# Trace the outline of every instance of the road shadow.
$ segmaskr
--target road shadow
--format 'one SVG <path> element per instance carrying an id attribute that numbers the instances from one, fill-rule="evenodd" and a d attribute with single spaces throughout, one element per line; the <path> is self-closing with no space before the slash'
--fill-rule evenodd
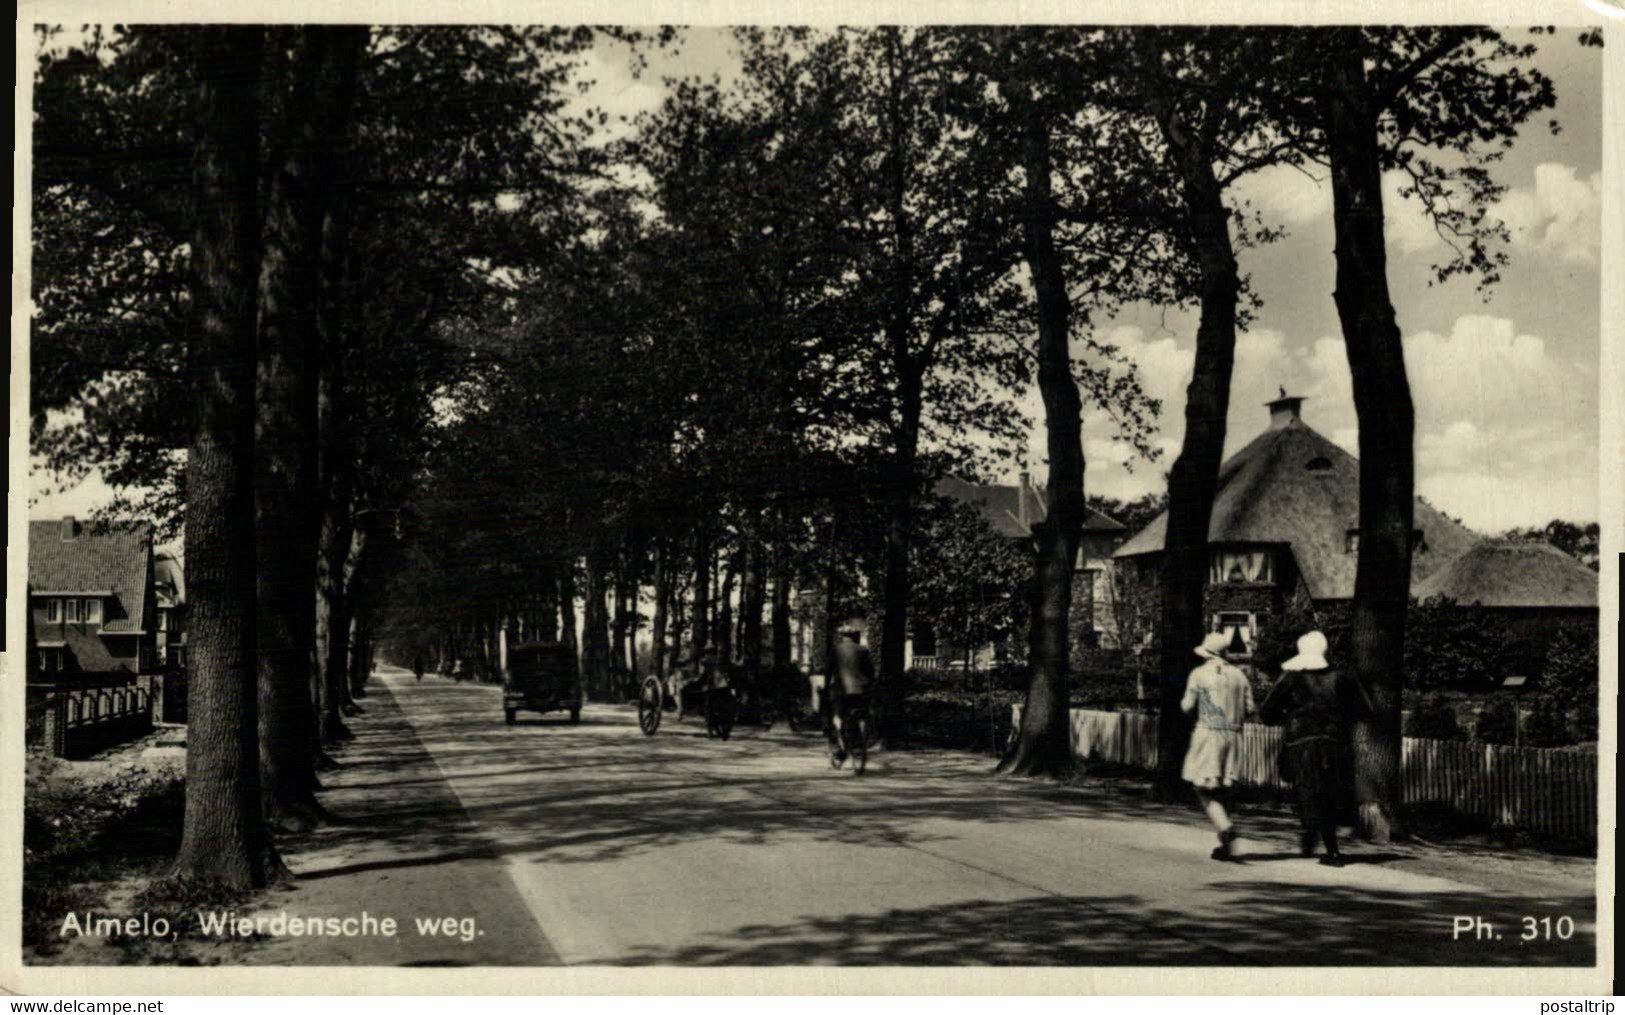
<path id="1" fill-rule="evenodd" d="M 750 925 L 696 944 L 667 949 L 643 948 L 616 964 L 699 966 L 849 965 L 944 966 L 952 965 L 1029 966 L 1380 966 L 1403 965 L 1492 966 L 1590 966 L 1594 961 L 1594 936 L 1586 931 L 1567 942 L 1519 945 L 1511 917 L 1525 901 L 1449 892 L 1415 893 L 1250 881 L 1224 885 L 1229 921 L 1218 923 L 1129 894 L 1063 897 L 1041 896 L 1010 901 L 960 903 L 838 917 L 817 917 L 794 923 Z M 1504 931 L 1502 940 L 1452 939 L 1453 914 L 1482 913 Z"/>
<path id="2" fill-rule="evenodd" d="M 354 740 L 338 747 L 346 766 L 332 778 L 334 805 L 349 820 L 288 840 L 285 851 L 308 882 L 493 858 L 565 866 L 621 860 L 695 843 L 794 848 L 819 843 L 925 848 L 958 836 L 954 823 L 1006 824 L 1103 822 L 1148 824 L 1150 848 L 1172 851 L 1155 837 L 1207 826 L 1201 814 L 1099 789 L 991 779 L 984 760 L 957 755 L 879 757 L 901 773 L 893 778 L 880 768 L 858 779 L 829 770 L 819 735 L 786 737 L 774 751 L 758 737 L 722 741 L 706 737 L 696 718 L 643 737 L 631 710 L 599 711 L 590 722 L 504 726 L 495 695 L 453 685 L 386 686 Z M 1584 892 L 1530 903 L 1528 896 L 1468 891 L 1392 891 L 1334 884 L 1338 871 L 1298 873 L 1298 883 L 1271 880 L 1286 861 L 1297 861 L 1298 824 L 1289 816 L 1242 813 L 1243 833 L 1253 852 L 1243 865 L 1205 864 L 1210 838 L 1191 851 L 1208 891 L 1222 892 L 1224 919 L 1203 905 L 1184 913 L 1131 895 L 1040 896 L 1015 902 L 978 902 L 751 926 L 696 944 L 633 953 L 623 961 L 639 964 L 719 965 L 840 964 L 1352 965 L 1401 962 L 1448 965 L 1590 965 L 1591 937 L 1532 948 L 1515 941 L 1519 916 L 1567 915 L 1589 925 L 1595 908 Z M 1504 926 L 1500 942 L 1449 941 L 1452 916 L 1478 915 Z M 1365 850 L 1356 842 L 1346 856 L 1351 864 L 1410 871 L 1416 856 L 1395 850 Z M 411 696 L 415 727 L 392 694 Z M 1138 847 L 1123 845 L 1122 864 L 1135 865 Z M 1300 881 L 1323 873 L 1329 884 Z"/>

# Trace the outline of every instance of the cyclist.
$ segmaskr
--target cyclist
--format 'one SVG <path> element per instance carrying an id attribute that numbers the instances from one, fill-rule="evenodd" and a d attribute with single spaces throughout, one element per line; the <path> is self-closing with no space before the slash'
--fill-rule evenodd
<path id="1" fill-rule="evenodd" d="M 844 762 L 846 753 L 840 742 L 838 724 L 846 721 L 854 711 L 861 711 L 867 707 L 870 687 L 874 679 L 874 667 L 870 650 L 861 643 L 862 633 L 859 623 L 849 621 L 843 624 L 833 652 L 833 671 L 826 680 L 826 697 L 829 703 L 825 731 L 836 762 Z"/>

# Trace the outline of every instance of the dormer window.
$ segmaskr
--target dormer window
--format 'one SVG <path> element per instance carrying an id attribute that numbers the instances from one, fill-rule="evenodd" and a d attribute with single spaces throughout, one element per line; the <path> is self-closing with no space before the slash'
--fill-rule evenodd
<path id="1" fill-rule="evenodd" d="M 80 623 L 80 600 L 72 598 L 64 600 L 65 606 L 66 622 L 71 623 Z"/>
<path id="2" fill-rule="evenodd" d="M 46 621 L 49 623 L 59 623 L 61 620 L 61 600 L 54 598 L 48 598 L 45 602 L 45 609 Z"/>
<path id="3" fill-rule="evenodd" d="M 103 618 L 102 601 L 98 598 L 87 598 L 84 602 L 84 621 L 88 624 L 102 624 Z"/>
<path id="4" fill-rule="evenodd" d="M 1232 551 L 1227 550 L 1213 552 L 1210 559 L 1210 570 L 1209 583 L 1214 584 L 1268 583 L 1273 581 L 1270 554 L 1266 551 Z"/>

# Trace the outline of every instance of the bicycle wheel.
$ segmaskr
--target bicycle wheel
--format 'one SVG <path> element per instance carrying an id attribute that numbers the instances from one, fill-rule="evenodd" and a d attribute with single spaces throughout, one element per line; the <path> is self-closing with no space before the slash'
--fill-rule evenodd
<path id="1" fill-rule="evenodd" d="M 658 678 L 650 675 L 641 685 L 638 702 L 639 725 L 644 735 L 653 735 L 658 729 L 662 716 L 662 692 Z"/>
<path id="2" fill-rule="evenodd" d="M 854 776 L 860 776 L 865 770 L 867 758 L 867 744 L 868 736 L 866 718 L 854 717 L 843 725 L 843 739 L 852 766 L 851 771 Z"/>

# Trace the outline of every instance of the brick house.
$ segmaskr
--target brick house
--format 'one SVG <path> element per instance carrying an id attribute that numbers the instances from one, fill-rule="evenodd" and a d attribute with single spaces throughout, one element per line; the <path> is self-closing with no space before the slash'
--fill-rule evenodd
<path id="1" fill-rule="evenodd" d="M 1102 513 L 1089 508 L 1080 541 L 1073 588 L 1072 625 L 1075 636 L 1094 643 L 1102 639 L 1111 628 L 1110 597 L 1103 593 L 1111 554 L 1128 534 L 1125 526 Z M 951 477 L 940 479 L 934 488 L 937 495 L 977 507 L 990 527 L 998 534 L 1012 540 L 1031 540 L 1034 526 L 1047 515 L 1047 489 L 1033 483 L 1024 471 L 1016 484 L 982 484 Z M 905 647 L 905 666 L 931 669 L 964 660 L 967 655 L 980 667 L 1003 659 L 1006 646 L 988 645 L 971 648 L 946 644 L 926 623 L 911 623 L 910 638 Z"/>
<path id="2" fill-rule="evenodd" d="M 34 648 L 30 661 L 31 679 L 65 684 L 128 681 L 157 666 L 157 607 L 152 527 L 145 523 L 114 523 L 103 526 L 84 526 L 71 516 L 56 520 L 29 522 L 28 586 Z"/>
<path id="3" fill-rule="evenodd" d="M 1222 464 L 1209 529 L 1209 579 L 1203 600 L 1208 629 L 1240 634 L 1250 649 L 1262 629 L 1294 603 L 1323 609 L 1352 601 L 1359 539 L 1359 461 L 1310 427 L 1301 418 L 1302 397 L 1284 396 L 1266 404 L 1271 416 L 1268 428 Z M 1418 499 L 1416 503 L 1412 572 L 1413 594 L 1430 577 L 1478 543 L 1475 534 Z M 1113 563 L 1126 570 L 1122 582 L 1138 602 L 1155 604 L 1167 519 L 1165 511 L 1116 550 Z M 1155 624 L 1142 625 L 1144 644 L 1154 649 Z"/>

